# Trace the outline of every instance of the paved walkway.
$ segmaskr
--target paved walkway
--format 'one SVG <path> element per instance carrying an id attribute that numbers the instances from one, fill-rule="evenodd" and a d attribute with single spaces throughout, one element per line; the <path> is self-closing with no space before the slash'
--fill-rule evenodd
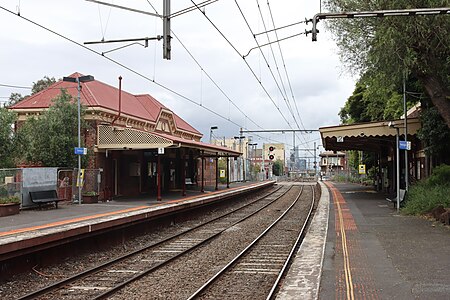
<path id="1" fill-rule="evenodd" d="M 320 299 L 450 299 L 450 228 L 418 217 L 398 215 L 392 205 L 386 202 L 384 195 L 373 192 L 368 188 L 353 184 L 333 183 L 325 182 L 330 190 L 330 213 L 328 230 L 319 296 Z"/>

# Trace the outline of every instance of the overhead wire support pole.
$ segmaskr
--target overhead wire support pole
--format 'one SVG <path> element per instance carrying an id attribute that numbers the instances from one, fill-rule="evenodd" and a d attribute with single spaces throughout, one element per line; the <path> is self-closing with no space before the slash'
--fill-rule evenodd
<path id="1" fill-rule="evenodd" d="M 363 11 L 331 13 L 319 13 L 315 15 L 311 21 L 313 25 L 311 33 L 312 33 L 312 41 L 317 41 L 317 24 L 320 20 L 329 19 L 355 18 L 376 17 L 403 16 L 429 15 L 446 14 L 450 14 L 450 7 L 443 7 L 441 8 L 427 8 L 409 9 L 389 10 L 367 11 Z"/>
<path id="2" fill-rule="evenodd" d="M 169 60 L 171 59 L 171 37 L 170 32 L 171 34 L 170 19 L 170 0 L 164 0 L 163 5 L 163 58 Z"/>

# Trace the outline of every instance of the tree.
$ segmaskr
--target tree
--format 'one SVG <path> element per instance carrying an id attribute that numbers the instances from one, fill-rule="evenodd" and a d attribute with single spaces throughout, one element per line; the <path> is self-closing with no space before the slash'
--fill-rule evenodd
<path id="1" fill-rule="evenodd" d="M 280 160 L 278 159 L 273 163 L 272 168 L 273 175 L 277 176 L 281 176 L 283 173 L 283 162 Z"/>
<path id="2" fill-rule="evenodd" d="M 354 92 L 347 100 L 344 106 L 339 113 L 342 123 L 347 124 L 362 122 L 376 121 L 398 119 L 403 113 L 403 104 L 402 85 L 396 85 L 393 83 L 387 85 L 375 74 L 365 74 L 356 84 Z M 407 82 L 408 91 L 419 93 L 423 91 L 417 85 L 417 81 L 413 78 L 409 78 Z M 407 97 L 407 108 L 411 107 L 416 104 L 417 99 L 412 97 Z"/>
<path id="3" fill-rule="evenodd" d="M 30 162 L 40 163 L 44 166 L 63 167 L 67 167 L 71 168 L 77 166 L 77 158 L 73 152 L 74 147 L 77 146 L 77 102 L 68 94 L 66 90 L 61 90 L 61 94 L 56 97 L 49 109 L 38 118 L 32 118 L 26 121 L 19 131 L 18 138 L 23 159 Z M 82 126 L 84 129 L 85 125 L 82 117 Z M 84 108 L 80 113 L 84 114 Z"/>
<path id="4" fill-rule="evenodd" d="M 6 105 L 8 107 L 13 105 L 26 98 L 19 93 L 11 93 L 11 94 Z"/>
<path id="5" fill-rule="evenodd" d="M 56 81 L 54 77 L 49 78 L 48 76 L 44 76 L 44 78 L 37 81 L 38 82 L 33 82 L 32 91 L 32 95 L 33 95 L 45 89 L 55 83 Z"/>
<path id="6" fill-rule="evenodd" d="M 16 156 L 14 151 L 15 147 L 15 141 L 13 129 L 13 125 L 16 119 L 16 114 L 10 111 L 6 108 L 0 108 L 0 168 L 9 168 L 14 166 L 14 160 Z"/>
<path id="7" fill-rule="evenodd" d="M 53 77 L 49 78 L 48 76 L 44 76 L 44 78 L 37 81 L 38 82 L 33 82 L 31 95 L 33 95 L 45 89 L 56 82 L 55 78 Z M 30 96 L 28 95 L 23 96 L 19 93 L 11 93 L 8 102 L 6 106 L 11 106 L 19 102 L 28 97 Z"/>
<path id="8" fill-rule="evenodd" d="M 450 128 L 450 75 L 450 19 L 448 15 L 428 15 L 430 16 L 394 17 L 335 20 L 328 23 L 328 27 L 332 32 L 339 46 L 341 59 L 349 70 L 363 74 L 375 74 L 388 86 L 394 82 L 398 85 L 401 81 L 405 70 L 420 82 L 432 102 L 446 123 Z M 327 0 L 326 5 L 329 10 L 334 12 L 345 11 L 366 11 L 423 7 L 439 7 L 446 6 L 449 2 L 441 0 L 402 0 L 380 1 L 346 0 Z"/>
<path id="9" fill-rule="evenodd" d="M 450 153 L 450 130 L 445 124 L 438 112 L 436 108 L 433 107 L 423 111 L 421 115 L 422 126 L 418 133 L 418 136 L 422 141 L 425 145 L 425 152 L 429 155 L 433 155 L 436 159 L 442 161 L 435 161 L 434 164 L 445 163 L 450 164 L 450 155 L 447 154 Z"/>

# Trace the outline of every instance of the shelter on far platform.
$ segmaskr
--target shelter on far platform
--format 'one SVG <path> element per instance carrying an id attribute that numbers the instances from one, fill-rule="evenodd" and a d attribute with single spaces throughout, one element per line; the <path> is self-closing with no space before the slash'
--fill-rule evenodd
<path id="1" fill-rule="evenodd" d="M 134 196 L 146 193 L 156 194 L 160 198 L 163 191 L 178 190 L 185 195 L 187 185 L 197 185 L 204 191 L 205 158 L 214 158 L 216 190 L 218 183 L 218 157 L 239 157 L 241 153 L 225 147 L 213 145 L 201 142 L 202 134 L 171 110 L 149 95 L 134 95 L 96 80 L 87 82 L 81 82 L 80 103 L 87 109 L 84 117 L 88 124 L 88 128 L 82 132 L 82 140 L 89 153 L 95 154 L 89 156 L 88 168 L 102 171 L 99 191 L 101 197 L 106 198 L 114 196 Z M 19 123 L 48 109 L 55 97 L 64 89 L 77 100 L 77 82 L 58 81 L 46 89 L 19 102 L 10 108 L 18 114 Z M 83 76 L 82 74 L 76 73 L 69 76 L 75 78 Z M 73 148 L 67 150 L 73 152 Z"/>
<path id="2" fill-rule="evenodd" d="M 376 169 L 377 179 L 375 183 L 378 189 L 391 193 L 396 189 L 395 185 L 396 171 L 395 167 L 396 155 L 396 139 L 398 134 L 400 140 L 404 140 L 405 127 L 403 118 L 391 121 L 371 122 L 357 124 L 323 127 L 319 129 L 321 136 L 323 145 L 326 150 L 337 151 L 356 150 L 376 153 L 377 161 Z M 420 120 L 416 117 L 407 119 L 407 140 L 411 142 L 411 149 L 407 151 L 403 150 L 400 151 L 400 164 L 401 178 L 400 182 L 404 185 L 405 171 L 405 152 L 408 156 L 408 163 L 407 170 L 410 182 L 413 178 L 417 180 L 428 176 L 429 166 L 421 142 L 417 137 L 417 133 L 421 126 Z"/>

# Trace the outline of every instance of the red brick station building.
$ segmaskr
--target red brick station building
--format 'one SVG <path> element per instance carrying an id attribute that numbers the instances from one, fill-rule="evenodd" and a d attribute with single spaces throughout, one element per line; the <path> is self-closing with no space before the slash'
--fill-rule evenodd
<path id="1" fill-rule="evenodd" d="M 90 155 L 87 169 L 101 169 L 100 198 L 119 196 L 131 197 L 143 194 L 156 195 L 161 200 L 161 193 L 178 189 L 184 196 L 186 193 L 186 185 L 196 184 L 203 192 L 205 179 L 205 161 L 211 163 L 215 170 L 214 178 L 216 190 L 218 186 L 218 157 L 231 158 L 242 154 L 228 148 L 204 143 L 200 141 L 202 134 L 168 108 L 148 94 L 134 95 L 97 80 L 81 83 L 80 103 L 87 109 L 84 117 L 88 124 L 88 129 L 81 131 L 81 138 Z M 78 96 L 78 83 L 60 80 L 46 89 L 23 100 L 10 108 L 18 114 L 19 123 L 33 116 L 38 116 L 52 104 L 52 99 L 59 95 L 61 89 L 65 89 L 76 100 Z M 82 74 L 74 73 L 68 77 L 76 78 L 83 76 Z M 67 149 L 73 153 L 74 149 Z"/>

